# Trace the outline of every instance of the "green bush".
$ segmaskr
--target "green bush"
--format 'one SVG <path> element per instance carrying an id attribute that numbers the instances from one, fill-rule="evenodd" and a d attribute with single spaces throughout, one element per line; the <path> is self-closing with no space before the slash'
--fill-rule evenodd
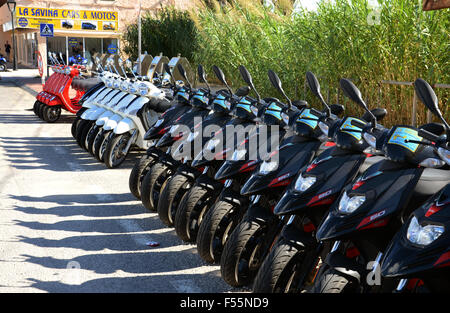
<path id="1" fill-rule="evenodd" d="M 197 31 L 194 23 L 187 12 L 179 11 L 172 7 L 166 7 L 159 10 L 154 16 L 149 12 L 144 13 L 142 19 L 142 52 L 146 51 L 154 56 L 162 52 L 166 56 L 170 58 L 176 56 L 180 53 L 183 56 L 193 60 L 195 54 L 198 50 Z M 123 36 L 124 44 L 123 51 L 134 59 L 138 57 L 138 28 L 137 23 L 128 26 Z"/>
<path id="2" fill-rule="evenodd" d="M 432 83 L 450 83 L 450 42 L 449 38 L 450 20 L 449 10 L 422 12 L 420 0 L 379 0 L 379 18 L 373 23 L 369 18 L 375 11 L 368 5 L 367 0 L 346 0 L 322 1 L 316 12 L 303 11 L 292 18 L 292 0 L 272 0 L 278 5 L 273 13 L 262 6 L 261 1 L 249 0 L 228 0 L 221 6 L 218 1 L 204 1 L 189 12 L 179 12 L 172 8 L 162 9 L 156 16 L 146 15 L 143 20 L 143 50 L 155 55 L 161 52 L 170 57 L 180 53 L 191 61 L 194 69 L 196 64 L 204 65 L 213 81 L 211 66 L 216 65 L 223 69 L 231 84 L 236 88 L 243 84 L 238 71 L 238 65 L 245 65 L 253 76 L 257 89 L 263 96 L 279 96 L 269 82 L 267 72 L 270 68 L 279 75 L 290 98 L 305 99 L 318 108 L 318 102 L 305 87 L 305 72 L 312 71 L 319 78 L 324 96 L 331 103 L 345 103 L 347 114 L 361 114 L 361 110 L 341 94 L 338 81 L 343 77 L 349 78 L 359 87 L 370 108 L 378 106 L 388 108 L 388 116 L 383 123 L 390 125 L 397 123 L 409 124 L 411 120 L 413 88 L 409 86 L 393 86 L 379 83 L 383 80 L 412 81 L 420 77 Z M 130 25 L 125 35 L 125 52 L 135 57 L 137 53 L 137 25 Z M 450 111 L 446 107 L 450 93 L 449 89 L 436 89 L 444 115 L 450 120 Z M 426 111 L 423 105 L 418 105 L 418 123 L 425 123 Z"/>
<path id="3" fill-rule="evenodd" d="M 401 0 L 379 0 L 380 9 L 378 23 L 371 23 L 368 18 L 372 11 L 365 0 L 337 0 L 333 3 L 322 2 L 316 12 L 304 11 L 293 19 L 283 0 L 283 8 L 270 12 L 257 2 L 248 0 L 234 0 L 232 6 L 227 6 L 218 11 L 205 8 L 192 14 L 202 39 L 208 45 L 202 45 L 195 55 L 195 62 L 204 64 L 208 68 L 215 64 L 222 68 L 234 85 L 242 85 L 237 69 L 240 64 L 245 65 L 253 75 L 258 90 L 265 95 L 277 95 L 267 79 L 267 70 L 271 69 L 278 73 L 288 94 L 293 97 L 305 98 L 313 103 L 319 104 L 304 87 L 305 71 L 312 71 L 319 77 L 325 97 L 330 96 L 330 102 L 346 103 L 347 114 L 361 114 L 360 110 L 340 93 L 338 98 L 339 80 L 344 77 L 352 79 L 361 90 L 370 107 L 380 106 L 388 109 L 389 113 L 385 123 L 410 123 L 413 93 L 413 88 L 381 85 L 381 80 L 413 81 L 420 76 L 431 83 L 448 83 L 450 79 L 449 64 L 449 39 L 450 17 L 448 10 L 425 12 L 421 10 L 421 1 Z M 447 103 L 449 96 L 448 89 L 435 89 L 442 103 Z M 419 122 L 424 122 L 426 118 L 424 106 L 419 104 Z M 443 111 L 449 118 L 449 113 L 444 106 Z"/>

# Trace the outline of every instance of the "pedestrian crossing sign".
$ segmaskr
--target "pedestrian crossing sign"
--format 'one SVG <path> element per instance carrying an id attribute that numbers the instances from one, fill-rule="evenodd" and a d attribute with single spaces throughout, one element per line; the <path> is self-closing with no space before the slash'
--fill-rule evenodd
<path id="1" fill-rule="evenodd" d="M 40 24 L 40 36 L 43 37 L 54 37 L 54 24 L 50 24 L 44 23 L 42 24 Z"/>

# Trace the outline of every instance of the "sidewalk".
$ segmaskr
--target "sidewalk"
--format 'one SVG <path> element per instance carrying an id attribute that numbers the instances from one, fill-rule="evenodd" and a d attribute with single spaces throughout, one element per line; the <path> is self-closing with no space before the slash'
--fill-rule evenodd
<path id="1" fill-rule="evenodd" d="M 7 72 L 0 72 L 0 84 L 14 84 L 35 96 L 42 90 L 42 84 L 38 69 L 30 69 L 25 67 L 21 65 L 18 65 L 18 70 L 13 72 L 12 67 L 12 63 L 7 63 L 8 68 Z"/>

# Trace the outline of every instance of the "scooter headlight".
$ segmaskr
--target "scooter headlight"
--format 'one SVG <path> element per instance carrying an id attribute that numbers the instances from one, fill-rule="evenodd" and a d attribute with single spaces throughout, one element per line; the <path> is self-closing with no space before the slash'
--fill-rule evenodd
<path id="1" fill-rule="evenodd" d="M 297 191 L 303 192 L 307 190 L 313 186 L 311 185 L 314 185 L 317 180 L 318 179 L 314 176 L 312 176 L 304 177 L 301 173 L 295 184 L 294 189 Z"/>
<path id="2" fill-rule="evenodd" d="M 376 137 L 368 133 L 364 132 L 363 135 L 363 136 L 365 140 L 372 148 L 376 149 L 376 144 L 377 140 Z"/>
<path id="3" fill-rule="evenodd" d="M 430 224 L 423 227 L 419 224 L 417 219 L 414 215 L 409 225 L 407 232 L 407 239 L 411 242 L 415 244 L 422 245 L 428 245 L 430 244 L 441 236 L 445 229 L 444 226 Z"/>
<path id="4" fill-rule="evenodd" d="M 329 126 L 325 123 L 323 122 L 319 122 L 319 127 L 324 135 L 328 137 L 329 130 Z"/>
<path id="5" fill-rule="evenodd" d="M 138 91 L 140 96 L 145 96 L 149 94 L 150 90 L 150 89 L 145 83 L 141 83 L 140 85 L 139 83 L 139 87 Z"/>
<path id="6" fill-rule="evenodd" d="M 348 197 L 347 192 L 344 192 L 344 193 L 341 198 L 339 205 L 338 211 L 343 214 L 350 214 L 357 210 L 361 205 L 365 202 L 366 198 L 365 196 L 358 196 Z"/>
<path id="7" fill-rule="evenodd" d="M 129 83 L 127 81 L 123 81 L 125 82 L 122 82 L 120 86 L 120 90 L 124 92 L 128 92 L 129 90 Z"/>
<path id="8" fill-rule="evenodd" d="M 261 164 L 259 171 L 259 174 L 266 175 L 274 171 L 278 168 L 278 162 L 273 161 L 269 162 L 265 161 Z"/>
<path id="9" fill-rule="evenodd" d="M 446 149 L 440 147 L 439 149 L 438 147 L 438 154 L 442 159 L 443 160 L 449 165 L 450 165 L 450 151 Z"/>
<path id="10" fill-rule="evenodd" d="M 65 68 L 64 72 L 66 75 L 70 75 L 71 71 L 70 67 L 66 67 L 68 68 Z"/>
<path id="11" fill-rule="evenodd" d="M 238 161 L 243 160 L 245 156 L 247 151 L 245 149 L 243 150 L 235 150 L 232 156 L 232 161 Z"/>
<path id="12" fill-rule="evenodd" d="M 129 86 L 129 93 L 133 94 L 137 94 L 138 90 L 138 89 L 136 85 L 137 84 L 130 83 Z"/>
<path id="13" fill-rule="evenodd" d="M 119 80 L 115 80 L 113 83 L 113 88 L 116 89 L 120 89 L 120 84 Z"/>

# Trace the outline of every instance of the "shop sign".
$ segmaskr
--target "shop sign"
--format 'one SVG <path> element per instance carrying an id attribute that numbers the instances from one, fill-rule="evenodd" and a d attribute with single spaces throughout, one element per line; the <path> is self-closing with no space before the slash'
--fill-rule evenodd
<path id="1" fill-rule="evenodd" d="M 63 9 L 41 8 L 28 7 L 18 6 L 16 9 L 17 25 L 23 28 L 32 28 L 39 29 L 40 25 L 44 23 L 49 24 L 53 24 L 55 30 L 80 30 L 88 32 L 101 31 L 108 31 L 113 32 L 118 30 L 118 12 L 112 11 L 102 11 L 80 10 Z"/>
<path id="2" fill-rule="evenodd" d="M 78 42 L 77 38 L 75 38 L 71 37 L 73 38 L 68 38 L 68 44 L 70 47 L 74 47 L 78 46 Z"/>
<path id="3" fill-rule="evenodd" d="M 110 54 L 117 54 L 118 50 L 118 47 L 114 44 L 110 44 L 107 48 L 107 52 Z"/>

